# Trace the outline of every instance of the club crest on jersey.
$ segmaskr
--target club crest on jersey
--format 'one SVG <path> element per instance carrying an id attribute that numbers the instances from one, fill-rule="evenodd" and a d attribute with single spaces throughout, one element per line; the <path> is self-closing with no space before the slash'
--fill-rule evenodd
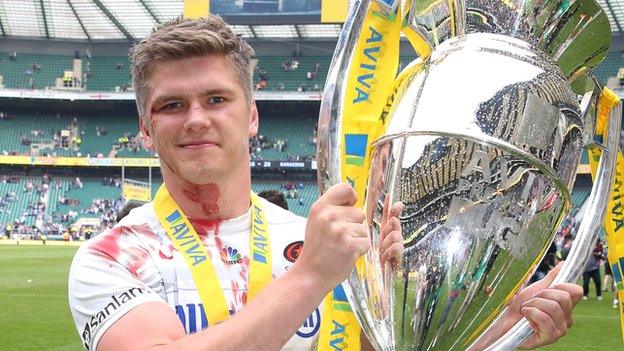
<path id="1" fill-rule="evenodd" d="M 295 241 L 286 246 L 283 253 L 284 257 L 290 262 L 293 263 L 296 261 L 300 254 L 303 247 L 303 241 Z"/>
<path id="2" fill-rule="evenodd" d="M 224 247 L 220 250 L 220 254 L 221 258 L 224 263 L 229 265 L 236 264 L 240 264 L 242 261 L 242 257 L 237 249 L 232 248 L 228 246 Z"/>
<path id="3" fill-rule="evenodd" d="M 193 260 L 192 265 L 195 266 L 207 260 L 207 258 L 203 251 L 201 244 L 192 233 L 190 229 L 182 218 L 178 210 L 175 210 L 165 218 L 170 227 L 174 241 L 178 247 L 186 253 L 189 258 Z"/>

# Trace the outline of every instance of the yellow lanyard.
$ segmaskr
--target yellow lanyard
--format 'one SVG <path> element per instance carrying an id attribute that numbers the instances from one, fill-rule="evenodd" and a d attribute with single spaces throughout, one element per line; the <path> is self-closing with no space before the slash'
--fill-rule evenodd
<path id="1" fill-rule="evenodd" d="M 157 192 L 153 204 L 157 217 L 178 251 L 184 258 L 191 273 L 205 310 L 209 325 L 211 326 L 228 319 L 230 315 L 227 302 L 214 267 L 208 254 L 200 238 L 188 219 L 168 192 L 164 183 Z M 259 293 L 272 280 L 272 267 L 270 238 L 266 218 L 261 201 L 255 193 L 251 192 L 251 222 L 250 245 L 250 259 L 248 293 L 248 301 Z"/>

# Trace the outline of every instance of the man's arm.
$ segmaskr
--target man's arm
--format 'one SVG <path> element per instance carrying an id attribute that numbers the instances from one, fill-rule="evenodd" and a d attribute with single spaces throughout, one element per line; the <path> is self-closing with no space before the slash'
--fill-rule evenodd
<path id="1" fill-rule="evenodd" d="M 327 191 L 312 207 L 306 228 L 305 245 L 299 258 L 287 273 L 272 282 L 241 311 L 229 320 L 187 337 L 177 316 L 165 303 L 148 302 L 135 307 L 113 324 L 103 335 L 98 345 L 98 351 L 126 350 L 130 351 L 201 350 L 279 350 L 294 334 L 304 321 L 320 303 L 327 292 L 347 277 L 354 265 L 355 259 L 367 251 L 370 245 L 363 222 L 364 216 L 362 210 L 353 207 L 357 199 L 355 191 L 346 184 L 338 184 Z"/>
<path id="2" fill-rule="evenodd" d="M 287 342 L 324 297 L 324 292 L 319 289 L 320 284 L 310 275 L 299 271 L 294 264 L 291 269 L 281 277 L 274 281 L 241 311 L 229 320 L 192 335 L 186 336 L 183 327 L 174 311 L 166 303 L 151 302 L 140 305 L 130 311 L 107 330 L 98 345 L 97 351 L 126 350 L 130 351 L 203 350 L 278 350 Z"/>

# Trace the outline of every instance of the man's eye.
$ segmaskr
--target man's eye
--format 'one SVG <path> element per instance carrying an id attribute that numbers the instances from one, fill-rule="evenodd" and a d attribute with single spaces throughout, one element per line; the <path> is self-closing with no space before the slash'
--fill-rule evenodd
<path id="1" fill-rule="evenodd" d="M 161 107 L 161 110 L 173 110 L 178 109 L 182 107 L 182 104 L 179 102 L 172 102 L 167 104 L 166 104 Z"/>
<path id="2" fill-rule="evenodd" d="M 209 103 L 212 104 L 219 104 L 225 102 L 225 98 L 219 96 L 209 97 Z"/>

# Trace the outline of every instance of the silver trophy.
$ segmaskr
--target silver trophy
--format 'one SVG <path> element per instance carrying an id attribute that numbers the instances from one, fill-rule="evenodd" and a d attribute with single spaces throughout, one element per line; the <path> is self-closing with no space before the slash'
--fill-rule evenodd
<path id="1" fill-rule="evenodd" d="M 377 350 L 463 350 L 468 349 L 513 350 L 532 334 L 527 321 L 522 320 L 497 341 L 485 341 L 481 337 L 503 312 L 507 304 L 531 277 L 563 220 L 571 208 L 571 192 L 583 147 L 591 146 L 603 148 L 597 176 L 572 249 L 555 283 L 576 281 L 582 273 L 603 220 L 615 166 L 622 108 L 615 108 L 608 123 L 603 145 L 594 140 L 597 99 L 602 91 L 590 72 L 608 52 L 611 35 L 607 17 L 594 0 L 473 0 L 415 1 L 405 9 L 403 31 L 416 36 L 429 47 L 425 54 L 406 68 L 402 85 L 394 92 L 383 135 L 374 142 L 369 152 L 371 163 L 364 207 L 371 236 L 372 249 L 364 256 L 364 262 L 350 275 L 347 293 L 361 326 Z M 322 102 L 319 123 L 319 185 L 322 191 L 341 180 L 344 143 L 341 129 L 347 69 L 354 53 L 353 44 L 362 29 L 363 16 L 374 0 L 355 0 L 336 48 Z M 399 216 L 405 253 L 399 264 L 381 263 L 380 255 L 383 230 L 390 207 L 400 201 L 406 206 Z"/>

